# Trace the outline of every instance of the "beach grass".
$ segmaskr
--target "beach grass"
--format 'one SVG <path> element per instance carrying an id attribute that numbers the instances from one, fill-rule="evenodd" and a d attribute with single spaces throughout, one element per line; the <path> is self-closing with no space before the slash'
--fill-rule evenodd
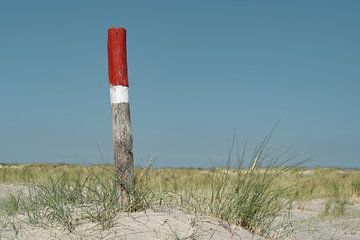
<path id="1" fill-rule="evenodd" d="M 224 167 L 207 169 L 179 168 L 135 168 L 136 183 L 134 190 L 131 194 L 131 203 L 126 210 L 118 207 L 113 165 L 107 165 L 41 164 L 2 164 L 0 170 L 0 182 L 4 184 L 20 184 L 25 185 L 27 190 L 17 194 L 13 194 L 1 200 L 0 206 L 3 224 L 10 224 L 11 217 L 22 215 L 29 224 L 42 227 L 59 226 L 72 233 L 77 226 L 85 222 L 96 223 L 105 229 L 111 227 L 120 211 L 137 211 L 149 209 L 178 208 L 196 215 L 204 215 L 216 217 L 228 222 L 239 225 L 253 232 L 266 236 L 274 236 L 277 218 L 283 219 L 288 214 L 293 202 L 300 202 L 315 199 L 326 199 L 322 213 L 322 217 L 337 217 L 346 215 L 346 205 L 359 201 L 360 189 L 360 171 L 352 169 L 318 168 L 305 168 L 292 165 L 288 162 L 272 162 L 266 163 L 262 160 L 258 160 L 257 165 L 242 166 L 242 162 L 235 167 L 230 164 Z"/>

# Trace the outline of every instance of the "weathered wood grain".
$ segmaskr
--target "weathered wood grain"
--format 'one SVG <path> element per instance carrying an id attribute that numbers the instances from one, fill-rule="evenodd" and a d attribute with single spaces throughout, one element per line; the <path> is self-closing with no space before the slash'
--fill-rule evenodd
<path id="1" fill-rule="evenodd" d="M 133 170 L 134 166 L 133 157 L 133 143 L 131 131 L 131 127 L 130 112 L 129 103 L 112 103 L 112 120 L 113 136 L 114 156 L 114 160 L 117 177 L 117 185 L 119 201 L 120 206 L 125 207 L 129 204 L 130 199 L 129 198 L 134 186 L 134 175 Z"/>

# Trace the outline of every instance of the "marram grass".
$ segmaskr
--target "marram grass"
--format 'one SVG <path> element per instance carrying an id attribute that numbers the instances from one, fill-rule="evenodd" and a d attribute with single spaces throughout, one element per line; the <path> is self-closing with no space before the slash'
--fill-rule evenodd
<path id="1" fill-rule="evenodd" d="M 324 206 L 323 217 L 336 217 L 346 214 L 345 205 L 349 203 L 359 201 L 360 190 L 360 171 L 354 170 L 326 169 L 317 168 L 311 169 L 293 167 L 286 164 L 261 166 L 261 160 L 255 168 L 232 167 L 205 169 L 135 169 L 136 181 L 135 188 L 131 195 L 131 203 L 128 209 L 120 209 L 117 204 L 116 189 L 114 185 L 113 167 L 109 165 L 86 166 L 62 164 L 55 165 L 45 164 L 3 165 L 0 169 L 0 181 L 4 184 L 22 184 L 27 186 L 27 190 L 19 194 L 13 194 L 2 200 L 0 204 L 1 220 L 2 224 L 11 224 L 11 220 L 21 216 L 30 224 L 42 227 L 59 226 L 68 231 L 74 231 L 77 226 L 85 222 L 92 222 L 98 224 L 105 229 L 111 227 L 116 220 L 119 211 L 136 211 L 155 208 L 177 207 L 198 215 L 210 215 L 243 226 L 251 231 L 260 233 L 264 235 L 271 235 L 277 220 L 287 214 L 292 201 L 303 201 L 320 198 L 329 199 Z"/>

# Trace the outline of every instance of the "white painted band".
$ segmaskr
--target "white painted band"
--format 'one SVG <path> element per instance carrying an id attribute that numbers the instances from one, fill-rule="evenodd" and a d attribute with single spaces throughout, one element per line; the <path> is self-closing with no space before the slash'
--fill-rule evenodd
<path id="1" fill-rule="evenodd" d="M 128 91 L 128 87 L 119 85 L 113 85 L 115 86 L 110 86 L 110 97 L 111 103 L 128 103 L 129 101 Z"/>

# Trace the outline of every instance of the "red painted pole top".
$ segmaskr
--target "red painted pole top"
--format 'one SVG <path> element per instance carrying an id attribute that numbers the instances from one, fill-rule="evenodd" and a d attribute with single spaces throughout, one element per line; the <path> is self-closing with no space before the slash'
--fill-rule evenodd
<path id="1" fill-rule="evenodd" d="M 108 49 L 108 67 L 109 81 L 110 85 L 117 85 L 128 86 L 127 58 L 126 49 L 126 28 L 109 28 L 108 31 L 108 41 L 107 45 Z"/>

